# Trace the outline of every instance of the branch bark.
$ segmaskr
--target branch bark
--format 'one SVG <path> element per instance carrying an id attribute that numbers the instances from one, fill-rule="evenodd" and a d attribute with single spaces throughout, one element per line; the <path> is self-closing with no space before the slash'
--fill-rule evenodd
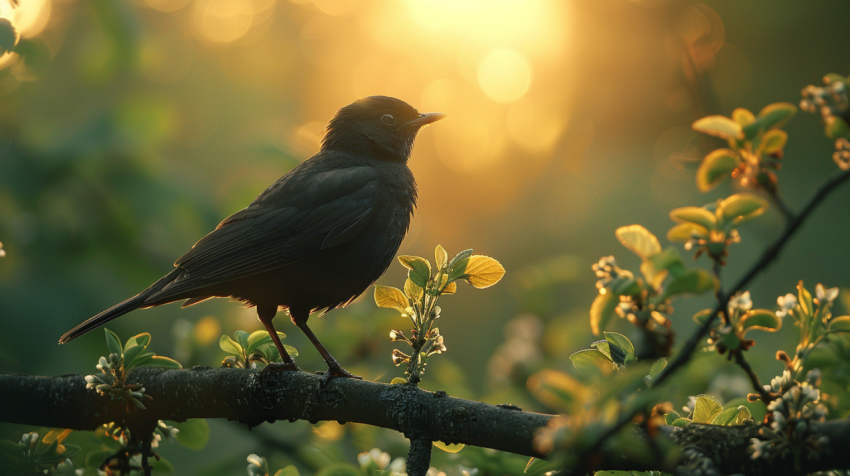
<path id="1" fill-rule="evenodd" d="M 0 375 L 0 421 L 39 426 L 92 430 L 105 423 L 117 422 L 141 429 L 148 428 L 158 420 L 183 420 L 191 418 L 224 418 L 255 426 L 267 421 L 303 419 L 314 423 L 323 420 L 369 424 L 402 432 L 411 439 L 412 458 L 427 470 L 432 440 L 459 443 L 495 449 L 527 456 L 546 457 L 534 447 L 534 435 L 537 429 L 546 425 L 553 416 L 522 411 L 510 406 L 497 406 L 451 397 L 442 392 L 429 392 L 410 385 L 393 385 L 349 379 L 331 379 L 321 391 L 317 390 L 320 377 L 306 372 L 278 372 L 263 377 L 257 370 L 196 368 L 188 370 L 169 370 L 157 367 L 143 367 L 132 370 L 126 382 L 142 384 L 153 400 L 146 400 L 146 410 L 129 411 L 125 403 L 111 400 L 87 388 L 82 375 L 49 377 L 18 375 Z M 682 448 L 682 457 L 675 469 L 677 475 L 746 473 L 783 475 L 802 474 L 828 469 L 850 469 L 850 454 L 845 450 L 850 438 L 850 420 L 811 424 L 812 432 L 828 436 L 828 447 L 820 454 L 785 455 L 770 460 L 749 458 L 749 439 L 757 436 L 759 425 L 733 426 L 690 425 L 684 428 L 662 427 L 662 431 Z M 596 469 L 648 470 L 674 470 L 657 467 L 657 463 L 636 461 L 603 446 Z"/>

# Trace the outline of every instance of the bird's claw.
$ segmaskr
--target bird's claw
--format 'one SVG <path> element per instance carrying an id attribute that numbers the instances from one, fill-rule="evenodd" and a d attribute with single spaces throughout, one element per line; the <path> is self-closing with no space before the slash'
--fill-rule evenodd
<path id="1" fill-rule="evenodd" d="M 317 386 L 317 390 L 321 391 L 327 384 L 332 378 L 337 377 L 349 378 L 353 379 L 362 380 L 362 377 L 354 375 L 347 371 L 337 364 L 336 366 L 329 366 L 328 370 L 324 372 Z"/>

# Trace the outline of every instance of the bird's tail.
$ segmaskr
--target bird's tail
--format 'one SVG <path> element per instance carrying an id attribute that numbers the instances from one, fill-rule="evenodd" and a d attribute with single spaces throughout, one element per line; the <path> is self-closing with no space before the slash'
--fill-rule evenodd
<path id="1" fill-rule="evenodd" d="M 137 295 L 118 304 L 94 316 L 75 327 L 63 335 L 59 340 L 59 344 L 64 344 L 110 321 L 134 310 L 148 306 L 145 302 L 148 297 L 161 290 L 178 276 L 183 270 L 178 267 L 171 272 Z"/>

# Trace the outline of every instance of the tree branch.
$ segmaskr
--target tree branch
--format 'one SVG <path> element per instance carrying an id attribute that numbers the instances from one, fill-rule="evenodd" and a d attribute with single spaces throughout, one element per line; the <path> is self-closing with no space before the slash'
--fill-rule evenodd
<path id="1" fill-rule="evenodd" d="M 534 433 L 554 416 L 521 411 L 509 406 L 496 406 L 447 396 L 444 392 L 433 393 L 408 385 L 393 385 L 349 379 L 333 379 L 320 391 L 316 391 L 320 376 L 304 372 L 279 372 L 263 377 L 257 370 L 196 368 L 189 370 L 169 370 L 157 367 L 140 367 L 130 372 L 127 382 L 143 385 L 153 400 L 146 400 L 147 409 L 137 411 L 88 389 L 82 376 L 70 375 L 51 377 L 0 374 L 0 421 L 39 426 L 92 430 L 105 423 L 116 422 L 137 428 L 149 428 L 161 419 L 181 421 L 190 418 L 226 418 L 254 426 L 266 421 L 303 419 L 313 422 L 321 420 L 350 421 L 392 429 L 403 433 L 411 439 L 409 474 L 424 474 L 430 462 L 431 441 L 466 444 L 500 450 L 527 456 L 544 457 L 534 446 Z M 794 469 L 795 455 L 788 453 L 773 459 L 751 459 L 748 452 L 749 439 L 757 436 L 759 425 L 719 426 L 692 424 L 683 428 L 661 427 L 662 432 L 673 439 L 684 451 L 675 472 L 682 476 L 695 474 L 708 463 L 722 473 L 770 474 L 777 475 L 804 474 L 820 470 L 850 468 L 850 454 L 845 449 L 850 437 L 850 419 L 811 425 L 811 432 L 828 436 L 829 443 L 821 454 L 800 454 L 801 468 Z M 633 461 L 616 449 L 603 447 L 597 469 L 660 470 L 659 462 Z"/>

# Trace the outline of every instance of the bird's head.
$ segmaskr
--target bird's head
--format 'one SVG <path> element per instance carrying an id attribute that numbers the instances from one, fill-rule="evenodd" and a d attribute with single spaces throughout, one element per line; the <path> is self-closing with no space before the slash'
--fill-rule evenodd
<path id="1" fill-rule="evenodd" d="M 377 158 L 404 163 L 408 160 L 416 134 L 421 127 L 445 117 L 445 114 L 437 113 L 422 114 L 405 102 L 391 97 L 381 96 L 373 96 L 360 99 L 338 111 L 327 127 L 327 131 L 323 140 L 322 149 L 328 149 L 367 153 Z"/>

